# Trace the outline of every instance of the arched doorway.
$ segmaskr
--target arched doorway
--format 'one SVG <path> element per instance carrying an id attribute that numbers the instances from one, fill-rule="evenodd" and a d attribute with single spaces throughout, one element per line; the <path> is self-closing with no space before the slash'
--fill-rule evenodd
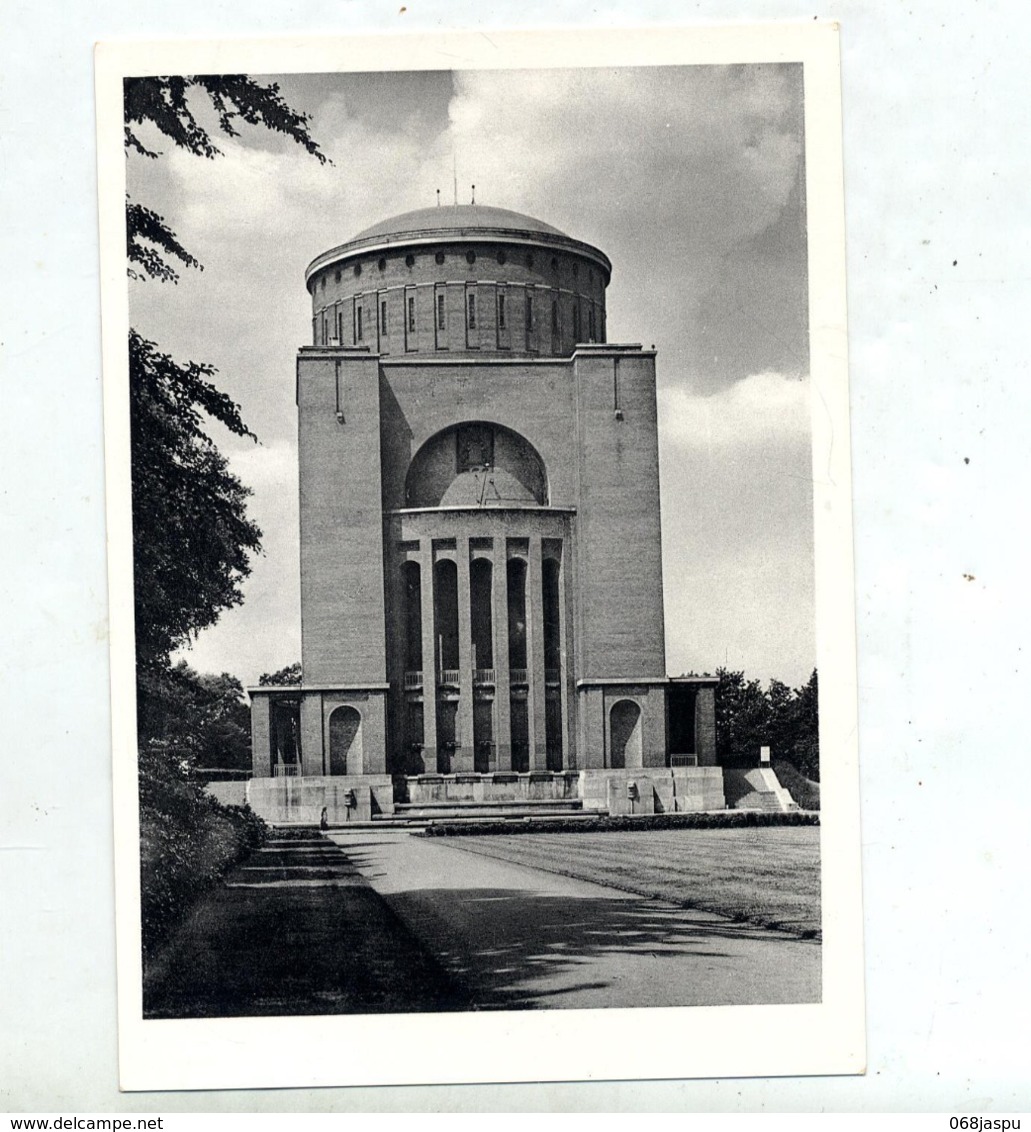
<path id="1" fill-rule="evenodd" d="M 335 709 L 330 715 L 329 728 L 330 775 L 362 774 L 362 750 L 361 715 L 354 707 L 342 706 Z"/>
<path id="2" fill-rule="evenodd" d="M 629 700 L 619 700 L 610 710 L 610 767 L 616 769 L 642 766 L 642 743 L 641 710 L 638 704 Z"/>

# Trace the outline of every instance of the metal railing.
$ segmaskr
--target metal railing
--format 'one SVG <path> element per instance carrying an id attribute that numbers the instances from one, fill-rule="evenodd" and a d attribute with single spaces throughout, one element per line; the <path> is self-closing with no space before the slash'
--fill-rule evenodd
<path id="1" fill-rule="evenodd" d="M 493 668 L 479 668 L 474 670 L 473 675 L 473 681 L 474 685 L 493 685 L 496 681 L 496 670 Z"/>
<path id="2" fill-rule="evenodd" d="M 404 674 L 404 688 L 417 689 L 423 687 L 423 675 L 422 671 L 406 671 Z"/>
<path id="3" fill-rule="evenodd" d="M 279 777 L 300 776 L 301 771 L 300 764 L 296 763 L 275 763 L 273 766 L 273 777 Z"/>
<path id="4" fill-rule="evenodd" d="M 446 669 L 438 671 L 438 685 L 452 685 L 457 686 L 460 682 L 460 671 L 457 669 Z"/>
<path id="5" fill-rule="evenodd" d="M 545 683 L 556 685 L 560 683 L 560 670 L 556 668 L 545 668 Z"/>
<path id="6" fill-rule="evenodd" d="M 694 767 L 698 766 L 698 754 L 679 753 L 670 755 L 670 767 Z"/>
<path id="7" fill-rule="evenodd" d="M 512 668 L 510 671 L 510 682 L 513 684 L 528 684 L 528 670 L 524 668 Z"/>

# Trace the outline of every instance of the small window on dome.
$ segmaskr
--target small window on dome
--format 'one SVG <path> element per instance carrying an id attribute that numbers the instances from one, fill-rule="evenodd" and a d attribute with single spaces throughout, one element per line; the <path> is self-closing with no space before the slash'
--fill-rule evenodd
<path id="1" fill-rule="evenodd" d="M 526 264 L 527 268 L 532 269 L 534 265 L 534 258 L 532 254 L 528 254 L 526 258 Z"/>
<path id="2" fill-rule="evenodd" d="M 386 270 L 387 261 L 385 257 L 380 257 L 378 261 L 378 268 L 381 272 Z"/>
<path id="3" fill-rule="evenodd" d="M 476 254 L 474 250 L 469 250 L 466 255 L 467 262 L 470 264 L 474 264 L 476 261 Z"/>
<path id="4" fill-rule="evenodd" d="M 553 271 L 557 271 L 559 266 L 557 257 L 552 257 L 551 262 L 551 267 Z"/>
<path id="5" fill-rule="evenodd" d="M 497 261 L 499 265 L 504 265 L 507 261 L 507 256 L 504 250 L 499 250 L 497 253 Z"/>
<path id="6" fill-rule="evenodd" d="M 445 261 L 445 255 L 442 251 L 438 251 L 435 256 L 435 261 L 438 265 L 442 265 Z"/>
<path id="7" fill-rule="evenodd" d="M 355 277 L 359 277 L 362 273 L 362 266 L 360 263 L 356 263 L 353 270 Z"/>
<path id="8" fill-rule="evenodd" d="M 415 262 L 415 257 L 412 253 L 405 256 L 405 264 L 410 268 L 414 266 Z"/>
<path id="9" fill-rule="evenodd" d="M 326 284 L 326 277 L 324 274 L 321 278 L 321 284 L 320 282 L 321 289 L 325 290 Z"/>
<path id="10" fill-rule="evenodd" d="M 338 285 L 341 281 L 342 274 L 340 270 L 335 271 L 335 281 Z"/>

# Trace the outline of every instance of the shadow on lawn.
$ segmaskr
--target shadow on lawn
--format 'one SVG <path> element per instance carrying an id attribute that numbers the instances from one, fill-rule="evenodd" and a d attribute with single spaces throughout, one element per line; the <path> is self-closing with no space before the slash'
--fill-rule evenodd
<path id="1" fill-rule="evenodd" d="M 746 1001 L 733 996 L 734 971 L 741 971 L 740 949 L 771 938 L 760 929 L 677 908 L 659 900 L 559 896 L 508 888 L 415 889 L 392 894 L 387 904 L 355 870 L 373 863 L 357 844 L 345 852 L 328 842 L 313 851 L 287 852 L 275 844 L 257 852 L 201 903 L 147 969 L 144 981 L 144 1017 L 163 1018 L 434 1012 L 576 1006 L 684 1005 Z M 756 1002 L 803 1002 L 819 1000 L 819 946 L 795 942 L 799 968 Z M 640 979 L 640 961 L 655 957 L 664 961 L 649 968 L 659 978 Z"/>
<path id="2" fill-rule="evenodd" d="M 538 1007 L 546 997 L 548 1006 L 562 1006 L 561 998 L 592 991 L 591 1004 L 597 1006 L 684 1005 L 746 1002 L 726 995 L 729 977 L 707 989 L 703 984 L 708 972 L 739 966 L 740 946 L 771 943 L 769 931 L 674 907 L 660 900 L 554 896 L 518 889 L 460 888 L 414 890 L 391 894 L 389 905 L 438 958 L 459 985 L 467 986 L 480 1009 L 522 1009 Z M 785 980 L 766 980 L 759 998 L 749 997 L 748 1002 L 812 1002 L 820 1000 L 819 945 L 784 939 L 774 945 L 800 948 L 798 969 Z M 640 959 L 656 957 L 670 962 L 659 967 L 665 980 L 638 983 L 646 1002 L 636 1001 L 628 988 Z"/>

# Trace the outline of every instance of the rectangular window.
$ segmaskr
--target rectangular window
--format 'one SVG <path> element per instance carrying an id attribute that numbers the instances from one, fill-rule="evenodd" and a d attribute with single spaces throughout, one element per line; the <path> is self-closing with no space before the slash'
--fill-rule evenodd
<path id="1" fill-rule="evenodd" d="M 594 343 L 596 336 L 596 327 L 595 312 L 593 303 L 589 310 L 589 340 Z"/>
<path id="2" fill-rule="evenodd" d="M 506 330 L 506 316 L 505 303 L 506 297 L 504 292 L 499 292 L 498 297 L 498 326 L 499 330 Z"/>
<path id="3" fill-rule="evenodd" d="M 415 297 L 411 295 L 408 299 L 408 328 L 410 332 L 414 332 L 416 328 L 415 309 Z"/>
<path id="4" fill-rule="evenodd" d="M 322 323 L 322 343 L 324 346 L 328 344 L 328 324 L 325 316 L 323 316 Z"/>
<path id="5" fill-rule="evenodd" d="M 476 328 L 476 297 L 475 293 L 468 293 L 468 328 L 471 330 Z"/>
<path id="6" fill-rule="evenodd" d="M 437 298 L 437 326 L 439 330 L 446 330 L 445 294 L 443 291 L 438 291 Z"/>
<path id="7" fill-rule="evenodd" d="M 533 297 L 528 293 L 526 297 L 526 320 L 525 318 L 527 334 L 531 332 L 533 328 Z"/>
<path id="8" fill-rule="evenodd" d="M 387 308 L 387 301 L 383 300 L 380 307 L 381 317 L 381 332 L 385 337 L 388 333 Z"/>
<path id="9" fill-rule="evenodd" d="M 339 345 L 343 345 L 343 326 L 344 326 L 342 313 L 338 312 L 337 317 L 337 339 Z"/>
<path id="10" fill-rule="evenodd" d="M 360 305 L 357 309 L 357 337 L 358 341 L 363 341 L 363 309 Z"/>
<path id="11" fill-rule="evenodd" d="M 551 316 L 552 330 L 553 334 L 557 334 L 559 330 L 559 311 L 557 299 L 552 301 Z"/>

